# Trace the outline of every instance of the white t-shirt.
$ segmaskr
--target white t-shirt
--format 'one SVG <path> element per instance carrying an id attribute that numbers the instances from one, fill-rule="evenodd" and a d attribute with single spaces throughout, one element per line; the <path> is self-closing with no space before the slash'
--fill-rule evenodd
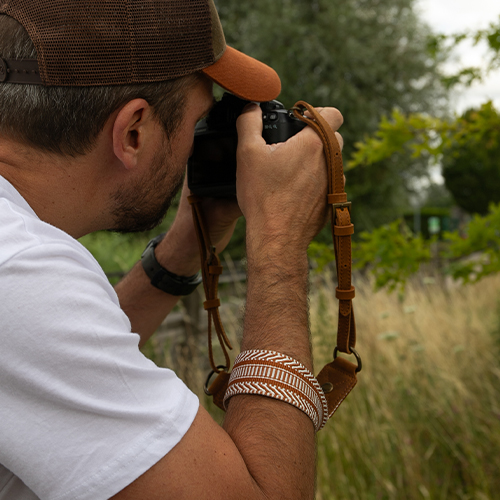
<path id="1" fill-rule="evenodd" d="M 120 307 L 117 296 L 97 262 L 83 246 L 64 232 L 40 220 L 22 197 L 4 178 L 0 178 L 0 500 L 50 499 L 93 500 L 106 499 L 120 491 L 155 464 L 177 444 L 189 428 L 199 407 L 198 398 L 169 370 L 159 368 L 138 350 L 139 335 L 131 333 L 131 323 Z"/>

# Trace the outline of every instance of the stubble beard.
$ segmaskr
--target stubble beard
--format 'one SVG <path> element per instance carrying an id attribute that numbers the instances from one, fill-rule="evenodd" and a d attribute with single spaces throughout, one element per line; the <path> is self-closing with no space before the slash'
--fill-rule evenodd
<path id="1" fill-rule="evenodd" d="M 181 168 L 177 165 L 168 165 L 168 158 L 172 156 L 167 154 L 169 148 L 165 145 L 153 158 L 150 175 L 144 177 L 140 182 L 126 188 L 120 188 L 112 196 L 114 224 L 110 230 L 121 233 L 138 232 L 151 230 L 161 223 L 171 205 L 173 199 L 183 184 L 185 168 Z"/>

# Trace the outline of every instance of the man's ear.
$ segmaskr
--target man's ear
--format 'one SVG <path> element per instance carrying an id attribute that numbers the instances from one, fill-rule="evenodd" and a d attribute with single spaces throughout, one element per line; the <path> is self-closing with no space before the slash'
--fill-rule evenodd
<path id="1" fill-rule="evenodd" d="M 154 125 L 152 120 L 153 116 L 152 110 L 148 102 L 143 99 L 135 99 L 130 101 L 122 107 L 116 116 L 113 125 L 112 133 L 114 154 L 121 162 L 125 168 L 130 169 L 136 166 L 145 143 L 148 133 Z"/>

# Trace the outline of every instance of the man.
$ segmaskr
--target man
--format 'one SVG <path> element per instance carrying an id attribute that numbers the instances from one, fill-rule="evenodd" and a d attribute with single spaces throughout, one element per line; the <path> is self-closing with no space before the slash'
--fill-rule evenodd
<path id="1" fill-rule="evenodd" d="M 227 401 L 228 412 L 222 427 L 215 423 L 190 391 L 169 370 L 157 368 L 141 354 L 137 346 L 148 339 L 178 300 L 178 295 L 194 285 L 189 280 L 199 269 L 198 249 L 185 188 L 176 219 L 166 237 L 151 250 L 159 268 L 169 271 L 163 287 L 154 287 L 140 262 L 113 291 L 100 267 L 75 238 L 96 230 L 136 231 L 157 225 L 182 180 L 193 142 L 194 126 L 212 107 L 212 80 L 250 102 L 275 99 L 280 88 L 278 76 L 269 68 L 226 46 L 212 0 L 37 0 L 1 0 L 0 7 L 0 310 L 2 317 L 0 365 L 0 499 L 209 499 L 312 498 L 314 494 L 315 429 L 309 415 L 288 403 L 267 397 L 237 393 Z M 321 141 L 309 127 L 285 143 L 267 146 L 262 138 L 262 117 L 259 105 L 249 105 L 238 120 L 238 203 L 207 200 L 205 208 L 213 240 L 221 250 L 228 241 L 237 218 L 243 213 L 247 222 L 248 290 L 242 350 L 272 350 L 291 357 L 312 371 L 308 329 L 306 247 L 325 222 L 326 174 Z M 330 107 L 320 111 L 335 131 L 341 124 L 341 115 Z"/>

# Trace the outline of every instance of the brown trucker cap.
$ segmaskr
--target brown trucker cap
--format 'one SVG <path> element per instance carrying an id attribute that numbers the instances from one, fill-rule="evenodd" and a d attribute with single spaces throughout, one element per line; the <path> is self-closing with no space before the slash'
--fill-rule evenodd
<path id="1" fill-rule="evenodd" d="M 275 71 L 266 65 L 226 45 L 222 28 L 213 0 L 0 0 L 0 14 L 5 14 L 17 20 L 27 31 L 37 51 L 37 60 L 24 60 L 0 59 L 0 82 L 10 83 L 41 84 L 47 86 L 87 86 L 132 84 L 165 81 L 201 71 L 222 87 L 241 98 L 253 101 L 267 101 L 277 98 L 281 89 L 280 79 Z"/>

